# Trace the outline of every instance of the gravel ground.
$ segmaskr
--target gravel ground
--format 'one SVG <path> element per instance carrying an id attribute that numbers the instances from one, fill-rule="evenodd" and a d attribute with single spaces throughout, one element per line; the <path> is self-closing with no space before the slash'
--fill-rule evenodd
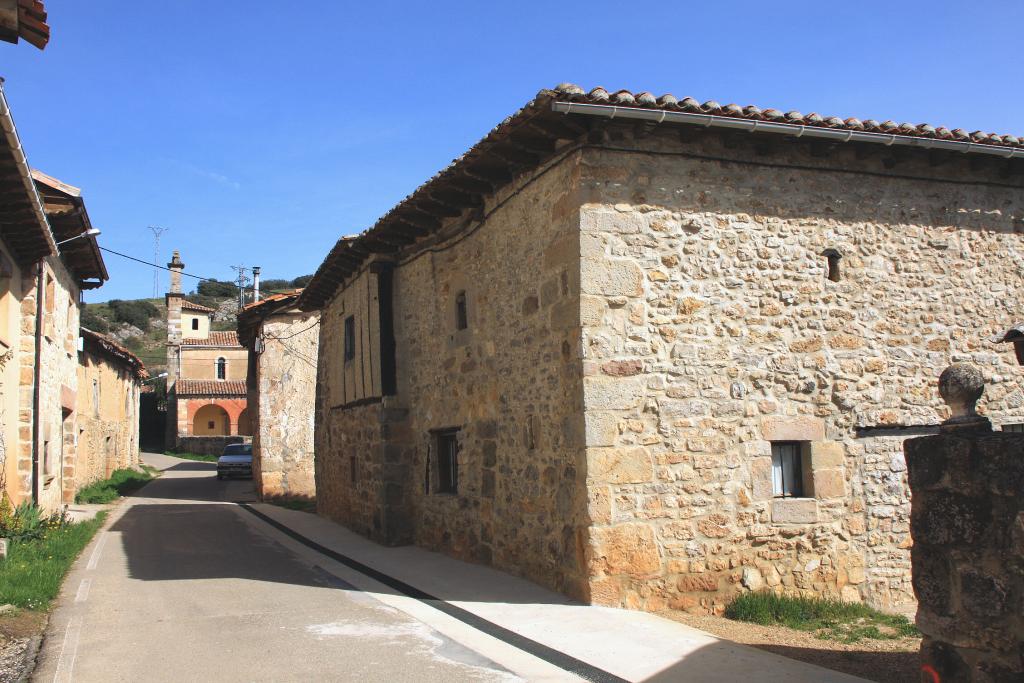
<path id="1" fill-rule="evenodd" d="M 920 680 L 918 657 L 920 638 L 904 638 L 896 640 L 877 640 L 867 639 L 851 644 L 819 639 L 812 633 L 776 626 L 764 626 L 710 616 L 697 616 L 669 610 L 661 615 L 728 640 L 760 648 L 781 655 L 882 683 L 911 683 Z"/>
<path id="2" fill-rule="evenodd" d="M 28 649 L 32 639 L 41 635 L 45 627 L 47 617 L 46 613 L 23 610 L 16 610 L 0 615 L 0 683 L 14 683 L 27 673 L 32 662 L 27 661 Z"/>
<path id="3" fill-rule="evenodd" d="M 19 680 L 27 668 L 26 654 L 31 638 L 19 638 L 11 640 L 5 640 L 0 646 L 0 683 L 13 683 Z"/>

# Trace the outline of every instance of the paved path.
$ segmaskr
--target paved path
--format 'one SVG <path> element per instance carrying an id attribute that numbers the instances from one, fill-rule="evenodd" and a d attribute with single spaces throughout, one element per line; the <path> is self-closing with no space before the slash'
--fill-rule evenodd
<path id="1" fill-rule="evenodd" d="M 165 470 L 162 477 L 116 508 L 107 527 L 85 551 L 68 577 L 60 603 L 52 616 L 33 681 L 55 681 L 549 681 L 582 680 L 569 671 L 603 681 L 801 681 L 854 683 L 854 678 L 727 642 L 649 614 L 582 606 L 520 579 L 415 548 L 385 549 L 313 515 L 255 503 L 251 481 L 217 482 L 212 465 L 147 454 L 146 461 Z"/>

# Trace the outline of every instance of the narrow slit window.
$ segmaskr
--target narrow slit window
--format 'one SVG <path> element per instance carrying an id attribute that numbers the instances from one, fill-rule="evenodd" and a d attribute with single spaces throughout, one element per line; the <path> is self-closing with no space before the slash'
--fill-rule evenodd
<path id="1" fill-rule="evenodd" d="M 842 257 L 841 253 L 837 250 L 830 248 L 821 253 L 826 259 L 826 276 L 829 281 L 837 282 L 841 280 L 840 263 Z"/>
<path id="2" fill-rule="evenodd" d="M 436 433 L 437 473 L 437 493 L 457 494 L 458 490 L 458 434 L 456 430 L 448 430 Z"/>
<path id="3" fill-rule="evenodd" d="M 344 322 L 344 359 L 347 363 L 355 358 L 355 323 L 354 316 L 348 316 Z"/>
<path id="4" fill-rule="evenodd" d="M 225 358 L 221 357 L 216 360 L 216 378 L 219 380 L 226 380 L 226 366 L 227 362 Z"/>
<path id="5" fill-rule="evenodd" d="M 464 330 L 468 328 L 467 296 L 465 291 L 461 291 L 456 295 L 455 304 L 456 326 L 456 330 Z"/>
<path id="6" fill-rule="evenodd" d="M 772 476 L 773 496 L 778 497 L 800 497 L 804 496 L 801 442 L 774 442 L 772 446 Z"/>

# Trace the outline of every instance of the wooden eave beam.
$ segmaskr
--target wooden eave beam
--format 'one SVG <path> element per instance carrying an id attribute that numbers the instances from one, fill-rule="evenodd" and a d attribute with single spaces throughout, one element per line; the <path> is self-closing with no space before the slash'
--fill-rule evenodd
<path id="1" fill-rule="evenodd" d="M 444 205 L 458 211 L 459 216 L 465 209 L 479 207 L 482 203 L 482 198 L 478 195 L 470 195 L 449 187 L 435 189 L 428 192 L 428 197 L 433 201 Z"/>
<path id="2" fill-rule="evenodd" d="M 416 199 L 412 205 L 421 212 L 441 218 L 451 218 L 461 216 L 462 210 L 457 208 L 451 207 L 425 196 Z"/>
<path id="3" fill-rule="evenodd" d="M 528 168 L 537 165 L 540 161 L 540 156 L 531 152 L 524 151 L 508 141 L 494 146 L 488 152 L 512 164 L 524 168 Z"/>
<path id="4" fill-rule="evenodd" d="M 465 174 L 471 177 L 486 182 L 491 185 L 496 189 L 509 183 L 514 179 L 514 175 L 509 171 L 505 165 L 479 163 L 470 168 L 466 168 Z"/>
<path id="5" fill-rule="evenodd" d="M 586 128 L 582 126 L 576 125 L 567 117 L 563 117 L 564 120 L 556 119 L 542 118 L 538 117 L 525 124 L 529 127 L 555 139 L 564 139 L 573 140 L 579 138 L 587 132 Z"/>
<path id="6" fill-rule="evenodd" d="M 421 210 L 417 205 L 411 204 L 403 207 L 394 213 L 394 218 L 429 232 L 435 231 L 441 228 L 443 221 L 435 215 Z"/>
<path id="7" fill-rule="evenodd" d="M 472 194 L 485 195 L 493 193 L 496 189 L 491 183 L 463 174 L 454 175 L 448 180 L 452 185 Z"/>

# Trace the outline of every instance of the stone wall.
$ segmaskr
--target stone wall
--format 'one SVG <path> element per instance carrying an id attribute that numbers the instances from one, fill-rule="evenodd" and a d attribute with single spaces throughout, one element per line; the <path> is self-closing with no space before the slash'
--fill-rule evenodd
<path id="1" fill-rule="evenodd" d="M 182 436 L 177 438 L 174 450 L 178 452 L 218 456 L 222 454 L 225 446 L 231 444 L 249 443 L 252 439 L 242 436 Z"/>
<path id="2" fill-rule="evenodd" d="M 921 649 L 923 666 L 935 674 L 921 680 L 962 681 L 1024 681 L 1024 494 L 1024 435 L 982 431 L 973 433 L 952 433 L 910 440 L 905 443 L 913 501 L 912 519 L 914 583 L 919 602 L 917 623 L 924 635 Z"/>
<path id="3" fill-rule="evenodd" d="M 699 134 L 681 142 L 678 128 L 611 127 L 605 143 L 584 151 L 581 173 L 581 277 L 589 506 L 594 526 L 589 551 L 592 599 L 601 603 L 656 609 L 668 607 L 718 612 L 736 591 L 761 588 L 866 600 L 883 608 L 912 604 L 908 492 L 900 436 L 871 436 L 857 428 L 936 424 L 945 414 L 929 386 L 949 360 L 971 360 L 983 368 L 992 388 L 985 409 L 1003 421 L 1024 421 L 1024 395 L 1018 373 L 982 339 L 1020 319 L 1016 299 L 1003 293 L 1022 289 L 1024 195 L 1019 184 L 957 159 L 942 167 L 917 157 L 859 153 L 853 146 L 838 146 L 824 155 L 805 143 L 755 150 L 756 138 Z M 807 498 L 792 500 L 773 499 L 770 458 L 773 439 L 803 442 Z M 827 248 L 842 254 L 838 277 L 828 278 Z"/>
<path id="4" fill-rule="evenodd" d="M 136 467 L 140 465 L 139 439 L 139 385 L 135 376 L 130 370 L 98 354 L 80 353 L 78 372 L 79 389 L 76 402 L 78 439 L 77 457 L 74 467 L 75 492 L 94 481 L 106 478 L 116 469 Z"/>
<path id="5" fill-rule="evenodd" d="M 394 269 L 394 325 L 397 344 L 397 393 L 393 396 L 346 394 L 341 391 L 343 318 L 356 306 L 348 299 L 368 300 L 362 278 L 346 286 L 322 312 L 316 449 L 318 505 L 321 512 L 361 532 L 389 542 L 409 541 L 468 560 L 488 563 L 574 595 L 584 595 L 583 561 L 586 533 L 579 350 L 578 217 L 576 165 L 572 158 L 520 181 L 487 201 L 483 216 L 455 222 L 424 249 L 401 259 Z M 437 493 L 436 429 L 458 429 L 458 492 Z M 467 326 L 458 330 L 455 300 L 465 293 Z M 369 287 L 371 300 L 380 290 Z"/>
<path id="6" fill-rule="evenodd" d="M 24 282 L 31 284 L 31 267 L 19 265 L 5 244 L 0 239 L 0 258 L 5 266 L 10 269 L 10 277 L 4 277 L 0 272 L 0 471 L 2 475 L 0 486 L 14 505 L 29 497 L 31 492 L 22 488 L 22 478 L 19 473 L 19 462 L 22 458 L 19 434 L 19 395 L 20 377 L 26 375 L 31 379 L 31 369 L 24 368 L 21 359 L 24 352 L 21 331 L 22 300 Z M 30 346 L 26 353 L 33 353 Z"/>
<path id="7" fill-rule="evenodd" d="M 261 327 L 262 350 L 255 358 L 253 375 L 250 379 L 251 392 L 248 402 L 253 420 L 254 473 L 257 491 L 261 497 L 315 497 L 314 471 L 313 427 L 318 335 L 317 322 L 319 314 L 284 313 L 275 314 L 265 319 Z"/>
<path id="8" fill-rule="evenodd" d="M 38 459 L 36 469 L 39 497 L 37 504 L 47 512 L 55 512 L 62 504 L 73 502 L 75 490 L 75 468 L 77 437 L 75 416 L 78 366 L 77 347 L 80 308 L 78 288 L 58 256 L 44 259 L 44 276 L 41 356 L 36 360 L 34 352 L 37 313 L 36 302 L 39 294 L 36 280 L 31 272 L 23 274 L 24 297 L 21 303 L 21 379 L 19 391 L 19 480 L 21 490 L 31 494 L 33 468 L 32 459 L 34 399 L 33 392 L 33 373 L 40 372 L 40 401 Z"/>

